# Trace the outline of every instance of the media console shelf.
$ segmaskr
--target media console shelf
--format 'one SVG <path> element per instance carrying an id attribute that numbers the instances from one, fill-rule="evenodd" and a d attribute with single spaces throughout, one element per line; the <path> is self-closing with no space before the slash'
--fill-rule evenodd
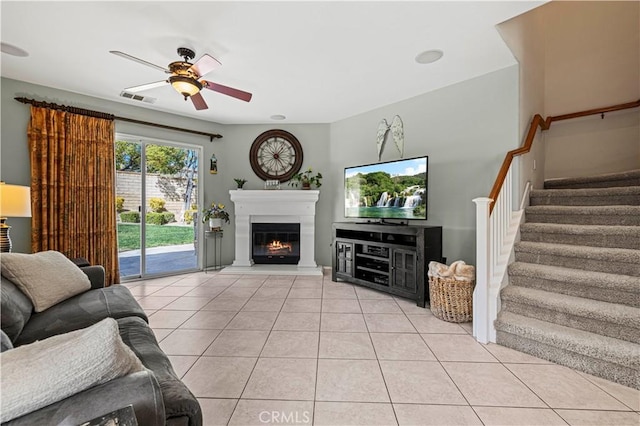
<path id="1" fill-rule="evenodd" d="M 333 224 L 332 281 L 343 280 L 400 296 L 416 300 L 418 306 L 424 307 L 429 298 L 427 279 L 428 262 L 432 260 L 442 262 L 442 226 L 414 226 L 344 222 Z"/>

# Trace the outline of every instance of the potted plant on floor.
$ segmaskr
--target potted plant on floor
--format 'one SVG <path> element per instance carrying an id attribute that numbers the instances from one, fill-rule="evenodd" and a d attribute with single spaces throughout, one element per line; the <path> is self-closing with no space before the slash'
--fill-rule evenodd
<path id="1" fill-rule="evenodd" d="M 310 166 L 306 171 L 295 174 L 291 179 L 289 183 L 290 186 L 296 186 L 301 185 L 302 189 L 309 190 L 313 184 L 318 189 L 321 185 L 322 174 L 318 172 L 319 173 L 314 174 Z"/>
<path id="2" fill-rule="evenodd" d="M 219 203 L 217 205 L 215 202 L 211 204 L 211 207 L 203 210 L 203 223 L 209 222 L 210 229 L 213 230 L 220 229 L 223 223 L 230 223 L 230 217 L 228 213 L 224 210 L 225 206 Z"/>

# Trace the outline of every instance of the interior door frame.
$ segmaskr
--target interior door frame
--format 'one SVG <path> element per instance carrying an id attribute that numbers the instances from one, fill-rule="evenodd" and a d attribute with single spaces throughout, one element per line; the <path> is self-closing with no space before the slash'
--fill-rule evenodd
<path id="1" fill-rule="evenodd" d="M 198 155 L 197 188 L 197 203 L 199 210 L 203 204 L 204 200 L 203 181 L 204 183 L 203 154 L 203 147 L 198 145 L 150 137 L 134 135 L 128 133 L 116 132 L 115 141 L 123 141 L 133 143 L 141 144 L 141 181 L 140 194 L 141 198 L 140 225 L 140 274 L 136 275 L 121 277 L 122 281 L 130 281 L 148 278 L 154 278 L 187 273 L 196 272 L 202 270 L 203 260 L 203 255 L 202 244 L 198 244 L 196 248 L 196 267 L 193 269 L 164 273 L 146 274 L 146 232 L 142 232 L 146 229 L 146 158 L 145 147 L 148 145 L 161 145 L 189 149 L 197 151 Z M 198 214 L 195 225 L 196 229 L 197 241 L 205 243 L 204 238 L 204 227 L 200 226 Z"/>

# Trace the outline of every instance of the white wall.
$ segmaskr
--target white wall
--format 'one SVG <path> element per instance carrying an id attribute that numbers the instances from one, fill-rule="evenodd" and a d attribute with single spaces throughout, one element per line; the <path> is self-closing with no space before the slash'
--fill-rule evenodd
<path id="1" fill-rule="evenodd" d="M 546 70 L 545 83 L 545 115 L 558 115 L 613 104 L 638 100 L 640 94 L 640 3 L 636 1 L 580 1 L 576 2 L 554 1 L 542 7 L 545 17 Z"/>
<path id="2" fill-rule="evenodd" d="M 554 2 L 544 6 L 546 44 L 545 115 L 557 115 L 634 101 L 640 99 L 640 2 L 596 2 Z M 603 121 L 599 116 L 553 123 L 547 134 L 545 178 L 581 176 L 622 171 L 640 168 L 640 111 L 636 109 L 624 113 L 608 114 Z"/>
<path id="3" fill-rule="evenodd" d="M 518 137 L 522 146 L 531 122 L 535 114 L 544 114 L 545 104 L 544 90 L 545 84 L 545 46 L 539 35 L 543 33 L 544 15 L 542 8 L 537 8 L 527 13 L 500 24 L 497 27 L 503 39 L 509 47 L 519 64 L 519 105 L 520 111 Z M 545 135 L 539 130 L 533 142 L 532 149 L 528 154 L 517 157 L 515 172 L 519 183 L 514 201 L 519 202 L 527 182 L 531 182 L 535 188 L 542 188 L 544 179 L 545 149 Z"/>
<path id="4" fill-rule="evenodd" d="M 634 101 L 640 99 L 640 2 L 578 1 L 553 1 L 498 26 L 501 34 L 521 66 L 521 103 L 520 134 L 523 138 L 534 114 L 539 113 L 544 117 L 563 114 Z M 608 114 L 603 121 L 598 116 L 553 123 L 550 130 L 538 136 L 534 143 L 532 152 L 520 160 L 521 182 L 532 181 L 535 187 L 540 187 L 543 178 L 582 176 L 640 168 L 640 113 L 637 109 L 622 113 Z M 537 164 L 537 170 L 533 171 L 533 159 Z"/>
<path id="5" fill-rule="evenodd" d="M 460 259 L 475 264 L 475 208 L 471 200 L 476 197 L 487 196 L 506 152 L 518 146 L 518 67 L 514 66 L 495 72 L 340 121 L 331 124 L 330 147 L 331 154 L 330 173 L 334 180 L 331 194 L 322 194 L 330 197 L 335 221 L 344 221 L 343 175 L 345 167 L 377 162 L 376 129 L 381 119 L 385 117 L 389 123 L 396 114 L 403 119 L 405 133 L 405 158 L 429 155 L 428 190 L 428 220 L 423 224 L 443 227 L 443 254 L 449 262 Z M 399 159 L 392 141 L 387 143 L 382 161 Z"/>

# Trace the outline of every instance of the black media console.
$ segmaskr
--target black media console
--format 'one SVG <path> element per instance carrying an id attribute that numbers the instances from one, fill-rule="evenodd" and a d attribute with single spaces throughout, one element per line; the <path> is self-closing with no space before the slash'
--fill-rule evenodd
<path id="1" fill-rule="evenodd" d="M 333 223 L 332 281 L 343 280 L 400 296 L 416 300 L 418 306 L 424 307 L 429 298 L 427 273 L 429 261 L 435 260 L 442 263 L 442 226 L 411 226 L 405 225 L 391 226 L 387 224 L 366 224 L 351 222 Z"/>

